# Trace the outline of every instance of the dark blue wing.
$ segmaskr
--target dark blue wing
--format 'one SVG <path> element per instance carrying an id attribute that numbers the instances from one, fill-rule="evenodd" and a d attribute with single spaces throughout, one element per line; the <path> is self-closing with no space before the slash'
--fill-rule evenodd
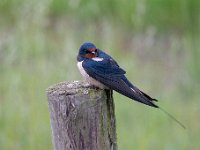
<path id="1" fill-rule="evenodd" d="M 102 61 L 95 61 L 91 59 L 90 59 L 83 61 L 83 67 L 88 74 L 93 78 L 102 83 L 111 89 L 112 89 L 128 97 L 137 101 L 153 107 L 159 107 L 152 102 L 157 100 L 153 99 L 149 96 L 141 91 L 136 87 L 130 83 L 127 79 L 124 74 L 127 73 L 122 69 L 121 69 L 117 63 L 110 57 L 111 58 L 105 59 Z"/>

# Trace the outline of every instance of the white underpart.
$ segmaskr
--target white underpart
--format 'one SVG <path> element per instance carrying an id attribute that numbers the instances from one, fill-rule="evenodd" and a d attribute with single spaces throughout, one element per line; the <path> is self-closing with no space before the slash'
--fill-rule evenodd
<path id="1" fill-rule="evenodd" d="M 93 85 L 102 89 L 108 88 L 106 86 L 93 78 L 88 75 L 82 66 L 82 63 L 83 61 L 79 62 L 78 61 L 77 65 L 80 72 L 85 80 L 91 85 Z"/>
<path id="2" fill-rule="evenodd" d="M 93 58 L 92 59 L 92 60 L 97 61 L 103 61 L 103 58 L 95 57 Z"/>

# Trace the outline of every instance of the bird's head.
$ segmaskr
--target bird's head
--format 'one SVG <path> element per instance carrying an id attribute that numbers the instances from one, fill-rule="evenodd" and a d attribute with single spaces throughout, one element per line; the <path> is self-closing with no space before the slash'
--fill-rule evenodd
<path id="1" fill-rule="evenodd" d="M 87 43 L 82 44 L 79 50 L 78 56 L 77 57 L 77 61 L 81 61 L 85 59 L 90 59 L 96 57 L 98 57 L 98 52 L 96 51 L 98 51 L 95 45 L 92 43 L 87 42 Z"/>

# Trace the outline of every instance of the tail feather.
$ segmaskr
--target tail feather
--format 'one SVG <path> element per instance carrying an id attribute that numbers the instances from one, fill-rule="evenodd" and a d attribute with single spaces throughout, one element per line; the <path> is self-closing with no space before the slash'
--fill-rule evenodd
<path id="1" fill-rule="evenodd" d="M 140 91 L 145 97 L 151 101 L 153 101 L 157 102 L 158 100 L 150 97 L 150 96 L 145 93 L 141 91 Z"/>

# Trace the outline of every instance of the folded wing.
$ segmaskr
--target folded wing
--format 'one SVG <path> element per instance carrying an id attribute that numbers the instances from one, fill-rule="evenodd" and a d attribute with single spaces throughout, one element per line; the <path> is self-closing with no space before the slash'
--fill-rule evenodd
<path id="1" fill-rule="evenodd" d="M 87 60 L 83 62 L 83 67 L 88 74 L 93 78 L 102 83 L 108 87 L 128 97 L 132 99 L 150 106 L 158 108 L 159 107 L 152 102 L 157 100 L 152 98 L 140 90 L 128 81 L 124 74 L 127 73 L 122 69 L 121 69 L 117 63 L 111 58 L 109 59 L 104 59 L 103 61 L 99 61 Z"/>

